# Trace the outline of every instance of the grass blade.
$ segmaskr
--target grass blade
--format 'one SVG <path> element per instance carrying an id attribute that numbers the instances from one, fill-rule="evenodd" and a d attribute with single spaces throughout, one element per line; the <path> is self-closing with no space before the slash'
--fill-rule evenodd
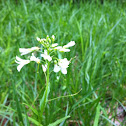
<path id="1" fill-rule="evenodd" d="M 71 116 L 67 116 L 65 117 L 60 119 L 53 123 L 48 125 L 49 126 L 56 126 L 60 123 L 69 118 Z"/>
<path id="2" fill-rule="evenodd" d="M 98 126 L 98 123 L 100 115 L 100 105 L 98 104 L 96 111 L 95 120 L 94 121 L 94 125 L 92 126 Z"/>

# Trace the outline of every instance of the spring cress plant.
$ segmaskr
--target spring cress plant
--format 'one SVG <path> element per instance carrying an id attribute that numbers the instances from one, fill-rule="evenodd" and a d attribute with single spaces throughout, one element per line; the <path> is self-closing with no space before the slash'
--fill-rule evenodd
<path id="1" fill-rule="evenodd" d="M 41 39 L 37 37 L 37 40 L 42 44 L 44 51 L 45 52 L 40 52 L 40 49 L 42 49 L 38 47 L 26 48 L 19 48 L 19 52 L 21 53 L 21 57 L 23 55 L 25 55 L 32 52 L 32 56 L 30 56 L 29 60 L 26 60 L 19 58 L 17 55 L 16 58 L 15 62 L 19 64 L 17 67 L 17 69 L 20 73 L 20 71 L 24 65 L 25 65 L 31 62 L 31 61 L 35 61 L 37 64 L 41 64 L 41 60 L 37 57 L 35 57 L 34 52 L 34 51 L 38 51 L 38 52 L 42 53 L 41 56 L 44 60 L 44 64 L 42 64 L 43 73 L 44 72 L 46 72 L 47 68 L 47 64 L 49 64 L 49 62 L 54 63 L 54 70 L 52 71 L 57 72 L 59 72 L 61 69 L 61 71 L 63 74 L 67 74 L 67 68 L 69 67 L 70 61 L 67 60 L 67 58 L 61 59 L 56 58 L 58 57 L 50 56 L 50 54 L 57 51 L 62 52 L 70 52 L 70 49 L 67 48 L 71 47 L 75 45 L 75 42 L 73 41 L 70 42 L 62 47 L 63 46 L 58 46 L 58 43 L 54 43 L 55 39 L 55 37 L 53 34 L 51 38 L 50 39 L 48 35 L 47 35 L 46 39 Z M 50 61 L 54 60 L 53 61 L 53 62 Z"/>
<path id="2" fill-rule="evenodd" d="M 42 98 L 40 101 L 40 109 L 41 113 L 43 113 L 46 105 L 48 101 L 48 97 L 50 90 L 49 73 L 50 75 L 50 64 L 52 63 L 54 66 L 53 71 L 56 73 L 60 71 L 61 71 L 62 74 L 67 74 L 67 69 L 69 66 L 71 59 L 70 61 L 66 58 L 61 59 L 57 57 L 58 55 L 57 51 L 58 52 L 70 52 L 69 46 L 70 47 L 71 47 L 75 45 L 75 42 L 73 41 L 71 41 L 67 44 L 63 46 L 58 46 L 58 43 L 54 43 L 55 40 L 55 36 L 53 35 L 52 34 L 51 39 L 47 34 L 47 37 L 42 39 L 38 38 L 38 37 L 36 38 L 37 40 L 41 45 L 41 47 L 22 48 L 19 48 L 19 52 L 21 53 L 21 56 L 26 55 L 30 53 L 32 53 L 32 55 L 25 60 L 26 59 L 21 59 L 20 57 L 16 56 L 16 58 L 15 62 L 20 65 L 16 66 L 19 73 L 23 67 L 27 64 L 28 64 L 33 61 L 37 63 L 40 67 L 41 64 L 41 67 L 45 75 L 46 79 L 46 88 Z M 40 54 L 40 58 L 39 58 L 35 56 L 35 52 L 41 53 Z M 69 116 L 65 118 L 65 119 L 70 117 Z"/>

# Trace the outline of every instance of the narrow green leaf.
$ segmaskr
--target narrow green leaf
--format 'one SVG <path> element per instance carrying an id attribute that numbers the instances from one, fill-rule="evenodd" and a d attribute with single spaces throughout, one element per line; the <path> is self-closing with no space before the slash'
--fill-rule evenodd
<path id="1" fill-rule="evenodd" d="M 36 109 L 35 109 L 31 106 L 25 103 L 22 103 L 27 106 L 28 106 L 30 110 L 32 110 L 37 116 L 38 114 L 38 113 Z"/>
<path id="2" fill-rule="evenodd" d="M 115 123 L 108 118 L 104 117 L 106 116 L 101 115 L 101 116 L 114 126 L 117 126 Z"/>
<path id="3" fill-rule="evenodd" d="M 37 126 L 43 126 L 43 125 L 39 123 L 39 122 L 34 119 L 30 117 L 28 117 L 29 120 Z M 26 117 L 25 113 L 24 115 L 23 113 L 23 117 Z"/>
<path id="4" fill-rule="evenodd" d="M 68 102 L 67 105 L 65 116 L 69 115 L 68 114 Z M 65 119 L 63 122 L 62 120 L 62 124 L 61 122 L 59 126 L 63 126 L 65 122 Z"/>
<path id="5" fill-rule="evenodd" d="M 100 115 L 100 105 L 98 104 L 95 117 L 94 124 L 93 126 L 98 126 L 98 122 Z"/>
<path id="6" fill-rule="evenodd" d="M 50 91 L 50 83 L 48 86 L 48 90 L 45 90 L 44 94 L 40 102 L 40 109 L 43 114 L 43 112 L 45 107 L 48 100 L 48 96 Z"/>
<path id="7" fill-rule="evenodd" d="M 70 117 L 71 116 L 68 116 L 64 117 L 58 120 L 53 123 L 48 125 L 49 126 L 56 126 L 63 121 Z"/>
<path id="8" fill-rule="evenodd" d="M 16 102 L 17 111 L 19 119 L 23 124 L 23 120 L 21 112 L 22 114 L 21 109 L 21 108 L 20 104 L 18 100 L 17 93 L 15 89 L 15 85 L 13 83 L 13 93 L 14 99 Z"/>

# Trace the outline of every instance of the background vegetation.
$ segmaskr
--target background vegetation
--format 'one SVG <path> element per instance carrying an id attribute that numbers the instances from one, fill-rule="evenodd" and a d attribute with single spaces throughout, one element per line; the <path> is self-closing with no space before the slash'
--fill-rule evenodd
<path id="1" fill-rule="evenodd" d="M 70 118 L 60 124 L 60 126 L 66 125 L 72 125 L 70 126 L 79 125 L 88 126 L 92 125 L 97 126 L 106 126 L 115 125 L 115 120 L 117 120 L 117 108 L 121 107 L 126 111 L 125 107 L 126 105 L 126 34 L 126 5 L 125 1 L 106 1 L 102 2 L 97 0 L 83 1 L 73 1 L 75 0 L 66 1 L 50 0 L 42 2 L 38 0 L 23 0 L 17 1 L 5 0 L 7 1 L 1 0 L 0 3 L 0 125 L 23 125 L 27 126 L 31 125 L 35 125 L 34 121 L 39 122 L 46 126 L 60 118 L 70 115 Z M 63 53 L 69 59 L 72 57 L 77 56 L 76 57 L 69 66 L 67 75 L 60 74 L 59 79 L 57 79 L 58 74 L 52 73 L 50 77 L 51 89 L 49 97 L 51 99 L 56 97 L 74 94 L 81 90 L 77 95 L 58 99 L 49 102 L 45 112 L 45 119 L 43 123 L 40 119 L 41 115 L 38 110 L 38 103 L 45 89 L 45 85 L 44 74 L 40 68 L 39 75 L 37 72 L 37 65 L 33 64 L 29 64 L 22 69 L 21 72 L 17 72 L 15 60 L 16 55 L 20 56 L 19 53 L 19 48 L 25 48 L 39 45 L 36 39 L 37 36 L 41 38 L 46 37 L 46 35 L 54 35 L 56 36 L 56 41 L 61 45 L 65 44 L 72 40 L 76 42 L 75 47 L 72 47 L 70 53 Z M 121 123 L 122 126 L 125 125 L 125 118 Z M 37 90 L 34 89 L 37 85 Z"/>

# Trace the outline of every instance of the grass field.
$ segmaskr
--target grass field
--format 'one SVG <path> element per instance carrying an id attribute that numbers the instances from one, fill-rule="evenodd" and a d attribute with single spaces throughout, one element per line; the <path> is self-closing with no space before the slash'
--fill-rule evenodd
<path id="1" fill-rule="evenodd" d="M 21 0 L 17 3 L 14 1 L 8 0 L 6 1 L 2 0 L 0 3 L 0 126 L 24 126 L 37 126 L 45 125 L 54 126 L 58 124 L 48 125 L 54 122 L 69 115 L 69 118 L 61 122 L 57 125 L 64 126 L 111 126 L 116 125 L 117 120 L 121 126 L 125 125 L 126 121 L 126 117 L 121 121 L 118 120 L 117 109 L 120 107 L 124 109 L 123 111 L 126 112 L 126 34 L 126 3 L 109 2 L 105 1 L 103 5 L 98 2 L 91 2 L 79 3 L 65 2 L 64 4 L 61 2 L 44 2 L 42 3 L 38 0 Z M 17 70 L 17 65 L 15 62 L 15 57 L 20 55 L 19 48 L 29 48 L 35 46 L 40 46 L 35 37 L 45 38 L 47 36 L 56 35 L 56 42 L 60 45 L 64 45 L 71 41 L 75 41 L 76 45 L 71 48 L 71 52 L 67 53 L 63 53 L 63 57 L 67 57 L 70 61 L 70 57 L 74 57 L 68 69 L 67 75 L 65 75 L 52 72 L 50 75 L 50 92 L 48 100 L 55 99 L 48 102 L 43 115 L 39 110 L 39 102 L 42 97 L 46 87 L 44 74 L 41 68 L 37 74 L 37 64 L 33 63 L 26 65 L 19 73 Z M 56 79 L 58 75 L 60 79 Z"/>

